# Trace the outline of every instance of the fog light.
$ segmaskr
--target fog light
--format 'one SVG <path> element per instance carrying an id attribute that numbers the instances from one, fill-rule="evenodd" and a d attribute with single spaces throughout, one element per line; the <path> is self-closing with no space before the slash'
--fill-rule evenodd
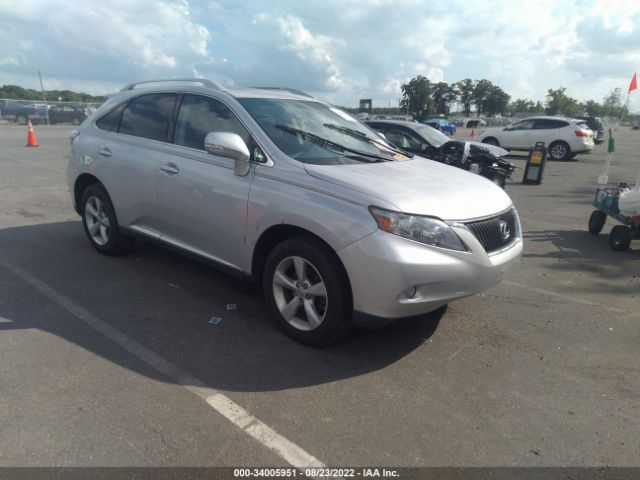
<path id="1" fill-rule="evenodd" d="M 415 297 L 417 293 L 417 288 L 414 286 L 409 288 L 404 291 L 404 296 L 405 294 L 406 298 L 411 299 Z"/>

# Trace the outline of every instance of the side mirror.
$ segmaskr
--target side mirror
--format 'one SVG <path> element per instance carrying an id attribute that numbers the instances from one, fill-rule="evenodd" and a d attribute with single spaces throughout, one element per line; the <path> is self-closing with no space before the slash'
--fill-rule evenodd
<path id="1" fill-rule="evenodd" d="M 206 135 L 204 142 L 204 147 L 206 152 L 212 155 L 234 159 L 234 174 L 240 176 L 244 176 L 248 174 L 250 167 L 250 153 L 247 146 L 240 136 L 234 133 L 226 132 L 211 132 Z"/>

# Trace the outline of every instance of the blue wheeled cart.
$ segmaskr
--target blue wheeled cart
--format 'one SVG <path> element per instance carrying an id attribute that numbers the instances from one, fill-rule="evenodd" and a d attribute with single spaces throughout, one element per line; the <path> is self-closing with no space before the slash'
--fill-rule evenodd
<path id="1" fill-rule="evenodd" d="M 598 234 L 602 231 L 608 215 L 623 224 L 614 226 L 609 236 L 609 243 L 610 247 L 616 250 L 621 251 L 628 249 L 633 238 L 640 238 L 640 217 L 627 217 L 621 214 L 618 207 L 618 199 L 621 193 L 630 187 L 626 184 L 622 183 L 615 187 L 606 187 L 597 189 L 593 205 L 598 209 L 592 212 L 589 221 L 589 233 Z"/>

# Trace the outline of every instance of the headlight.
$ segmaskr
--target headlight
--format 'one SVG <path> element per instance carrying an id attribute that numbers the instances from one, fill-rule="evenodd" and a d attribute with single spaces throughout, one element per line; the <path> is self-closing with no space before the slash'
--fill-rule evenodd
<path id="1" fill-rule="evenodd" d="M 466 247 L 460 239 L 450 227 L 443 221 L 430 217 L 411 215 L 381 209 L 374 207 L 369 208 L 380 229 L 393 234 L 429 245 L 452 250 L 463 251 L 467 251 Z"/>

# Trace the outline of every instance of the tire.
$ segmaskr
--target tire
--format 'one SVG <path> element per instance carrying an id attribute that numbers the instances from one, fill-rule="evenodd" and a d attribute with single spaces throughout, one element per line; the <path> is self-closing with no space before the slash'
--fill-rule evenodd
<path id="1" fill-rule="evenodd" d="M 350 287 L 343 268 L 334 252 L 320 241 L 308 236 L 298 236 L 286 240 L 275 246 L 268 256 L 263 273 L 263 293 L 269 309 L 281 328 L 287 335 L 301 343 L 312 346 L 323 346 L 346 335 L 351 328 L 352 310 L 352 303 Z"/>
<path id="2" fill-rule="evenodd" d="M 483 138 L 482 143 L 484 143 L 490 145 L 496 146 L 500 146 L 499 141 L 494 137 L 488 137 L 484 139 Z"/>
<path id="3" fill-rule="evenodd" d="M 18 124 L 23 126 L 27 124 L 27 117 L 24 115 L 17 115 L 15 119 Z"/>
<path id="4" fill-rule="evenodd" d="M 91 185 L 84 190 L 81 199 L 81 212 L 84 231 L 93 247 L 101 253 L 108 255 L 120 255 L 130 250 L 135 245 L 135 238 L 133 237 L 124 235 L 120 230 L 112 203 L 108 194 L 102 185 L 96 183 Z"/>
<path id="5" fill-rule="evenodd" d="M 550 158 L 557 161 L 564 161 L 570 159 L 572 154 L 569 146 L 566 142 L 562 141 L 554 141 L 549 145 L 548 152 Z"/>
<path id="6" fill-rule="evenodd" d="M 506 177 L 502 174 L 498 173 L 496 174 L 495 174 L 491 180 L 492 180 L 494 184 L 498 185 L 500 188 L 504 189 L 506 185 Z"/>
<path id="7" fill-rule="evenodd" d="M 598 210 L 594 210 L 591 215 L 589 219 L 588 228 L 589 232 L 593 234 L 599 234 L 602 230 L 606 222 L 607 216 L 603 211 Z"/>
<path id="8" fill-rule="evenodd" d="M 617 225 L 613 227 L 609 236 L 609 244 L 612 249 L 619 251 L 624 251 L 628 249 L 630 245 L 633 235 L 632 231 L 629 227 L 621 225 Z"/>
<path id="9" fill-rule="evenodd" d="M 75 126 L 80 125 L 81 122 L 79 118 L 75 117 L 72 120 L 72 124 L 75 125 Z"/>

